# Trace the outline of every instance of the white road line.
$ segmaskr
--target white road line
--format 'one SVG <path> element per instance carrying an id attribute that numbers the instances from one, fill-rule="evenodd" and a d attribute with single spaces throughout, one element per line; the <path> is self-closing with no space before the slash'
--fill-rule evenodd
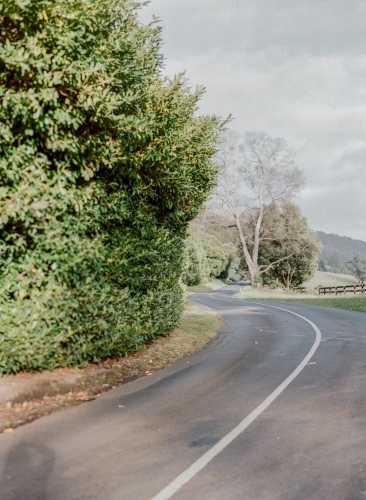
<path id="1" fill-rule="evenodd" d="M 167 486 L 150 500 L 168 500 L 183 486 L 188 482 L 235 439 L 276 399 L 299 374 L 307 364 L 317 349 L 321 340 L 321 333 L 319 329 L 313 322 L 302 316 L 289 310 L 278 307 L 260 303 L 254 302 L 255 304 L 281 310 L 294 315 L 306 321 L 314 330 L 316 334 L 316 338 L 312 347 L 306 356 L 293 372 L 255 409 L 246 417 L 230 432 L 226 435 L 215 445 L 198 459 Z M 247 303 L 250 301 L 244 301 Z"/>

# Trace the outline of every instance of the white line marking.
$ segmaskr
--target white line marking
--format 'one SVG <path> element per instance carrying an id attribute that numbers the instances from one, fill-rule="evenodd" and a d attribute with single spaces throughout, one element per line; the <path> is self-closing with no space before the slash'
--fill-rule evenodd
<path id="1" fill-rule="evenodd" d="M 324 339 L 321 341 L 323 342 L 331 340 L 348 341 L 362 342 L 366 342 L 366 340 L 362 339 L 357 339 L 341 337 L 332 337 Z"/>
<path id="2" fill-rule="evenodd" d="M 321 340 L 321 333 L 318 327 L 312 322 L 306 318 L 294 312 L 278 307 L 256 302 L 254 304 L 281 310 L 297 316 L 307 322 L 314 330 L 316 334 L 315 342 L 307 355 L 297 367 L 269 396 L 231 431 L 209 450 L 205 453 L 175 479 L 167 486 L 150 500 L 168 500 L 183 486 L 188 482 L 247 428 L 287 387 L 298 375 L 308 363 L 318 347 Z"/>

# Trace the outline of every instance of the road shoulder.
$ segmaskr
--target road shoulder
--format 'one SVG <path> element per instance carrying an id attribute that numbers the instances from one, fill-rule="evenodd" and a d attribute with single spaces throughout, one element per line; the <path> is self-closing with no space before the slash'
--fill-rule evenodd
<path id="1" fill-rule="evenodd" d="M 101 394 L 138 378 L 148 376 L 182 358 L 199 350 L 216 336 L 222 324 L 221 320 L 213 310 L 188 301 L 184 313 L 178 326 L 170 335 L 158 338 L 155 342 L 145 346 L 128 357 L 107 359 L 98 364 L 90 364 L 82 368 L 60 368 L 51 372 L 33 373 L 21 373 L 13 375 L 7 375 L 0 378 L 0 433 L 12 432 L 14 428 L 43 416 L 95 399 Z"/>

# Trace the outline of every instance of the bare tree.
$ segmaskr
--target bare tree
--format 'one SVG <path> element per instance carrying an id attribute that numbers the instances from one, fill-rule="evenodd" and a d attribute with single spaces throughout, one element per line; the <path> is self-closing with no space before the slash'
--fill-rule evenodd
<path id="1" fill-rule="evenodd" d="M 211 210 L 221 217 L 225 217 L 236 230 L 249 272 L 251 284 L 254 285 L 257 277 L 270 269 L 288 256 L 262 266 L 258 264 L 258 254 L 261 241 L 271 239 L 271 233 L 274 228 L 263 228 L 262 224 L 266 209 L 270 210 L 272 204 L 279 206 L 292 200 L 304 183 L 303 173 L 294 164 L 294 154 L 283 138 L 272 138 L 265 133 L 249 132 L 241 136 L 233 131 L 226 131 L 221 138 L 220 148 L 214 159 L 219 169 L 216 189 L 211 200 Z"/>

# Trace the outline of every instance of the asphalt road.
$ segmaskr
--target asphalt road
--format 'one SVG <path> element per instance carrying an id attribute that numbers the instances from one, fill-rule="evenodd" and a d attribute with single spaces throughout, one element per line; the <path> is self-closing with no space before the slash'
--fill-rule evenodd
<path id="1" fill-rule="evenodd" d="M 268 302 L 264 304 L 243 302 L 233 298 L 234 286 L 210 294 L 199 294 L 189 297 L 194 301 L 213 308 L 224 318 L 224 325 L 218 337 L 202 350 L 165 369 L 104 394 L 94 401 L 35 421 L 0 437 L 0 500 L 141 500 L 248 499 L 252 500 L 293 499 L 366 500 L 366 314 L 298 304 Z"/>

